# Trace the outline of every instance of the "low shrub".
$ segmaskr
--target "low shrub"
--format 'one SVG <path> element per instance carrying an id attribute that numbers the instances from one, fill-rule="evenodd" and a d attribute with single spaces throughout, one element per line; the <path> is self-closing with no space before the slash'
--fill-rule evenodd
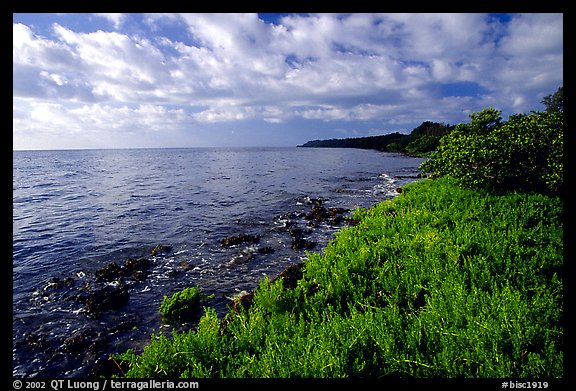
<path id="1" fill-rule="evenodd" d="M 463 185 L 468 187 L 489 189 L 499 191 L 520 190 L 542 192 L 550 194 L 563 194 L 563 111 L 535 112 L 510 116 L 508 121 L 502 122 L 499 111 L 490 108 L 471 115 L 471 124 L 458 124 L 452 132 L 441 138 L 439 148 L 430 154 L 430 158 L 421 165 L 421 170 L 428 173 L 433 177 L 451 176 L 460 180 Z"/>
<path id="2" fill-rule="evenodd" d="M 198 287 L 189 287 L 174 293 L 171 297 L 165 296 L 160 306 L 160 312 L 164 320 L 169 321 L 182 321 L 191 320 L 199 316 L 201 308 L 200 309 L 200 304 L 202 296 Z"/>
<path id="3" fill-rule="evenodd" d="M 562 202 L 560 198 L 535 193 L 511 192 L 501 195 L 482 190 L 463 189 L 455 179 L 448 177 L 436 180 L 423 180 L 404 187 L 401 196 L 355 213 L 358 224 L 341 230 L 322 252 L 309 253 L 299 280 L 285 287 L 282 278 L 271 281 L 264 277 L 254 293 L 251 305 L 227 314 L 225 326 L 212 309 L 207 308 L 196 330 L 152 338 L 150 344 L 137 354 L 131 350 L 114 357 L 130 367 L 126 377 L 361 377 L 474 378 L 559 378 L 563 376 L 563 257 Z"/>

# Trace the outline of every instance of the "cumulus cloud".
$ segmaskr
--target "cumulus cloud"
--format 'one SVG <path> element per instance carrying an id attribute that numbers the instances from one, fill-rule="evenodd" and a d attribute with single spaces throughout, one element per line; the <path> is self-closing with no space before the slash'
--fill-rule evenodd
<path id="1" fill-rule="evenodd" d="M 23 100 L 15 112 L 14 133 L 27 126 L 24 118 L 40 127 L 60 126 L 123 129 L 184 129 L 194 124 L 223 124 L 241 121 L 261 121 L 268 124 L 278 124 L 298 120 L 344 122 L 379 121 L 385 125 L 411 123 L 423 120 L 436 120 L 452 123 L 466 119 L 467 113 L 491 106 L 511 113 L 539 108 L 540 100 L 563 83 L 563 18 L 561 14 L 539 14 L 513 15 L 509 22 L 485 14 L 349 14 L 287 15 L 272 23 L 256 14 L 160 14 L 132 15 L 140 20 L 139 29 L 122 30 L 128 20 L 123 14 L 96 14 L 110 22 L 111 31 L 99 28 L 79 31 L 56 21 L 41 33 L 31 25 L 15 22 L 13 26 L 13 92 L 15 101 Z M 447 92 L 454 86 L 460 86 L 460 93 Z"/>

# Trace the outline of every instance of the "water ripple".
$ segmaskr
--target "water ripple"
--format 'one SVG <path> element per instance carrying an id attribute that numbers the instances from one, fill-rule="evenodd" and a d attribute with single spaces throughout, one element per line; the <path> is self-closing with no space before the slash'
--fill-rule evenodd
<path id="1" fill-rule="evenodd" d="M 92 320 L 72 303 L 55 300 L 58 294 L 40 295 L 50 278 L 70 278 L 82 285 L 90 273 L 111 262 L 123 262 L 130 258 L 150 257 L 154 264 L 150 277 L 145 283 L 129 285 L 130 299 L 126 312 L 110 316 L 110 322 L 124 322 L 122 316 L 139 323 L 138 329 L 113 347 L 121 350 L 138 338 L 149 338 L 149 332 L 159 326 L 158 306 L 163 296 L 195 283 L 218 298 L 214 304 L 218 311 L 225 311 L 228 297 L 240 290 L 252 290 L 264 274 L 272 275 L 301 260 L 305 252 L 292 250 L 290 236 L 278 217 L 287 213 L 302 214 L 307 206 L 300 202 L 305 196 L 322 199 L 327 206 L 351 209 L 368 206 L 394 195 L 396 188 L 414 179 L 402 179 L 416 174 L 421 160 L 373 151 L 344 149 L 255 148 L 251 149 L 169 149 L 147 150 L 19 151 L 13 153 L 13 263 L 14 347 L 14 373 L 19 376 L 39 375 L 48 377 L 81 376 L 86 364 L 62 353 L 59 347 L 71 334 L 81 329 L 100 334 L 102 326 Z M 223 249 L 218 240 L 239 233 L 258 235 L 261 243 Z M 336 227 L 322 223 L 309 238 L 322 244 L 330 239 Z M 150 250 L 158 243 L 169 244 L 173 250 L 170 254 L 150 256 Z M 50 335 L 53 341 L 40 343 L 33 335 Z"/>

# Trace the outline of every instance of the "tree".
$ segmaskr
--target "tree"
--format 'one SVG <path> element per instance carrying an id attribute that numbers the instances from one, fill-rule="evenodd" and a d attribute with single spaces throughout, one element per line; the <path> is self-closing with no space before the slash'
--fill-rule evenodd
<path id="1" fill-rule="evenodd" d="M 453 132 L 443 137 L 437 150 L 431 154 L 430 158 L 419 167 L 422 171 L 430 173 L 432 177 L 451 176 L 459 179 L 464 186 L 502 191 L 519 189 L 560 194 L 563 186 L 563 113 L 556 111 L 512 115 L 507 122 L 501 122 L 498 110 L 486 109 L 481 112 L 470 114 L 471 124 L 458 124 Z"/>
<path id="2" fill-rule="evenodd" d="M 502 124 L 501 111 L 497 110 L 493 108 L 487 108 L 478 113 L 474 113 L 470 114 L 471 122 L 469 128 L 470 132 L 477 135 L 490 133 L 493 130 L 497 128 Z"/>
<path id="3" fill-rule="evenodd" d="M 415 137 L 407 144 L 405 148 L 408 153 L 412 155 L 423 155 L 431 152 L 435 150 L 440 145 L 441 136 L 426 135 Z"/>
<path id="4" fill-rule="evenodd" d="M 413 129 L 410 135 L 414 137 L 421 136 L 442 136 L 450 132 L 452 128 L 451 126 L 444 123 L 440 123 L 429 121 L 425 121 L 420 125 Z"/>
<path id="5" fill-rule="evenodd" d="M 563 85 L 553 94 L 551 94 L 543 98 L 542 102 L 546 108 L 546 112 L 563 112 Z"/>

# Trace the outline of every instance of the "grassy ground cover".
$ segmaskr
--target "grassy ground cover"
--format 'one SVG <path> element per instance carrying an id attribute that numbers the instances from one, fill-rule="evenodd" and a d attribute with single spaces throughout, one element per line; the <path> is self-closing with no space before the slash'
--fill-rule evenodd
<path id="1" fill-rule="evenodd" d="M 323 252 L 311 253 L 301 269 L 302 276 L 295 285 L 281 278 L 272 281 L 264 278 L 250 300 L 230 311 L 224 320 L 218 318 L 214 310 L 207 308 L 195 331 L 153 336 L 149 345 L 139 354 L 129 351 L 114 358 L 129 367 L 126 377 L 380 377 L 384 376 L 452 378 L 457 377 L 558 378 L 563 376 L 563 241 L 562 202 L 560 198 L 533 193 L 518 192 L 501 195 L 462 188 L 450 177 L 434 180 L 423 180 L 405 187 L 400 197 L 354 212 L 359 224 L 341 230 Z"/>

